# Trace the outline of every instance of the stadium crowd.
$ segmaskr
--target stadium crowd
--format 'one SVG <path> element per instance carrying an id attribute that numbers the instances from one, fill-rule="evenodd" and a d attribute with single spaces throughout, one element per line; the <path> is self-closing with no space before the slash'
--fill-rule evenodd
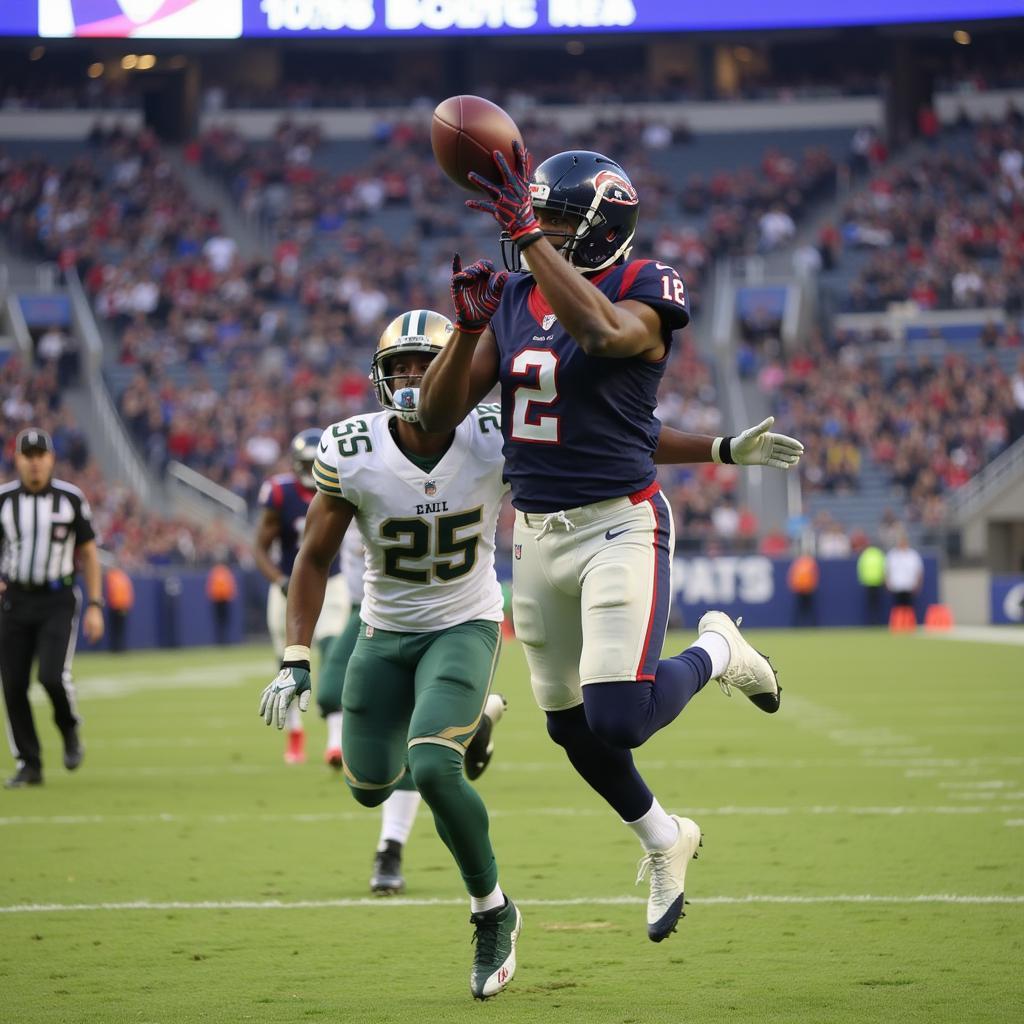
<path id="1" fill-rule="evenodd" d="M 122 568 L 165 565 L 206 565 L 218 561 L 244 561 L 246 556 L 217 523 L 200 526 L 183 518 L 158 515 L 141 507 L 138 497 L 125 486 L 107 481 L 89 450 L 88 443 L 63 400 L 56 360 L 45 360 L 37 367 L 26 366 L 17 355 L 0 364 L 0 469 L 0 481 L 15 478 L 14 445 L 18 432 L 29 425 L 43 428 L 51 435 L 57 460 L 56 475 L 78 486 L 87 496 L 92 507 L 94 524 L 104 550 L 115 553 Z"/>
<path id="2" fill-rule="evenodd" d="M 34 159 L 0 161 L 0 184 L 5 188 L 0 225 L 25 251 L 79 271 L 111 339 L 108 356 L 123 418 L 145 459 L 159 472 L 175 458 L 252 502 L 263 478 L 277 468 L 290 436 L 310 423 L 328 422 L 372 407 L 366 372 L 368 356 L 383 325 L 399 310 L 413 306 L 448 308 L 449 253 L 494 245 L 485 225 L 478 236 L 461 235 L 467 222 L 431 157 L 427 137 L 405 124 L 386 125 L 365 167 L 340 172 L 315 163 L 320 141 L 314 130 L 285 122 L 267 145 L 248 144 L 228 129 L 212 130 L 189 155 L 228 182 L 243 211 L 263 224 L 275 240 L 269 256 L 245 259 L 212 212 L 197 208 L 152 136 L 96 131 L 91 152 L 62 167 Z M 601 125 L 579 144 L 610 149 L 628 165 L 644 194 L 649 237 L 637 244 L 681 268 L 694 303 L 699 305 L 701 273 L 726 246 L 758 245 L 756 229 L 747 231 L 751 210 L 791 200 L 795 209 L 832 172 L 828 155 L 811 154 L 801 163 L 766 152 L 761 171 L 720 172 L 707 182 L 692 179 L 677 193 L 644 155 L 666 142 L 650 125 Z M 718 421 L 710 373 L 688 347 L 665 403 L 665 419 L 696 430 Z M 726 485 L 698 494 L 689 477 L 679 478 L 680 532 L 706 531 L 706 506 L 736 485 L 720 470 Z M 395 234 L 374 226 L 377 213 L 399 209 L 407 234 Z M 565 144 L 553 127 L 537 124 L 534 134 L 542 148 Z M 672 217 L 702 218 L 706 228 L 672 225 Z"/>
<path id="3" fill-rule="evenodd" d="M 858 491 L 862 466 L 869 461 L 880 468 L 892 489 L 893 501 L 905 505 L 907 519 L 927 527 L 941 527 L 946 515 L 946 496 L 973 476 L 1020 434 L 1024 407 L 1024 355 L 1014 376 L 1010 376 L 991 358 L 978 363 L 952 351 L 934 360 L 930 355 L 899 362 L 886 373 L 877 356 L 868 354 L 855 342 L 834 352 L 819 344 L 773 364 L 773 373 L 761 375 L 761 387 L 772 395 L 781 426 L 800 437 L 815 437 L 799 467 L 805 491 L 847 494 Z"/>
<path id="4" fill-rule="evenodd" d="M 177 459 L 252 503 L 263 478 L 279 468 L 290 436 L 312 423 L 325 423 L 374 407 L 365 369 L 376 338 L 391 317 L 410 306 L 447 309 L 450 253 L 494 248 L 488 226 L 463 215 L 451 186 L 435 166 L 425 131 L 409 122 L 381 122 L 375 142 L 356 165 L 341 163 L 312 126 L 285 120 L 266 143 L 251 143 L 227 126 L 211 129 L 185 155 L 225 182 L 241 211 L 271 239 L 265 254 L 243 255 L 214 211 L 200 209 L 151 134 L 96 131 L 91 151 L 62 166 L 42 159 L 0 158 L 0 229 L 25 252 L 79 271 L 109 336 L 108 367 L 124 422 L 149 465 L 158 472 Z M 822 452 L 804 457 L 805 485 L 828 491 L 855 490 L 865 457 L 886 467 L 922 522 L 941 516 L 942 495 L 1007 443 L 1006 381 L 993 366 L 977 381 L 970 367 L 914 368 L 912 386 L 927 385 L 931 402 L 895 402 L 870 361 L 860 366 L 844 345 L 839 353 L 816 349 L 783 363 L 768 356 L 760 369 L 762 386 L 777 393 L 786 426 L 794 434 L 827 438 Z M 839 248 L 873 244 L 896 278 L 931 281 L 940 305 L 964 294 L 963 267 L 981 268 L 977 300 L 1014 308 L 1021 295 L 1020 257 L 1024 242 L 1019 121 L 1012 119 L 955 136 L 961 150 L 941 145 L 917 161 L 888 169 L 885 153 L 867 139 L 867 161 L 876 174 L 867 190 L 849 203 Z M 680 268 L 698 313 L 705 274 L 718 256 L 764 251 L 788 240 L 806 207 L 834 187 L 836 164 L 824 148 L 793 157 L 771 148 L 757 165 L 676 181 L 657 164 L 658 150 L 685 142 L 661 126 L 637 121 L 599 123 L 576 144 L 606 151 L 624 162 L 645 199 L 638 248 Z M 749 548 L 758 532 L 757 517 L 736 502 L 736 470 L 721 466 L 662 471 L 675 504 L 681 547 L 713 541 Z M 712 371 L 684 335 L 666 377 L 659 414 L 673 426 L 712 434 L 722 430 Z M 538 154 L 564 146 L 560 132 L 539 115 L 524 128 Z M 877 284 L 871 262 L 850 291 L 853 307 L 870 291 L 874 302 L 899 294 Z M 963 413 L 970 424 L 957 433 L 935 421 L 937 408 Z M 145 540 L 158 560 L 167 541 L 155 530 Z M 183 552 L 204 547 L 194 536 L 170 545 Z M 113 490 L 111 519 L 127 498 Z M 872 441 L 866 423 L 885 428 Z"/>
<path id="5" fill-rule="evenodd" d="M 847 290 L 842 306 L 849 311 L 885 310 L 889 303 L 911 300 L 922 309 L 1001 307 L 1016 315 L 1024 311 L 1024 117 L 1012 109 L 1004 121 L 960 128 L 935 137 L 931 148 L 917 158 L 878 171 L 865 189 L 848 202 L 842 214 L 841 240 L 846 251 L 865 250 L 871 254 Z"/>

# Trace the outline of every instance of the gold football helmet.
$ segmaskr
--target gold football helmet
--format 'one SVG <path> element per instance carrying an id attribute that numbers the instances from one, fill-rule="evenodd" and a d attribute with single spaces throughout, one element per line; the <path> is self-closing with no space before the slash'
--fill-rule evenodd
<path id="1" fill-rule="evenodd" d="M 430 310 L 419 309 L 406 312 L 395 318 L 383 331 L 372 359 L 370 377 L 374 385 L 378 400 L 385 410 L 392 411 L 408 422 L 418 422 L 419 387 L 405 386 L 395 392 L 392 386 L 395 377 L 388 372 L 387 361 L 401 352 L 425 352 L 435 356 L 444 347 L 453 331 L 453 324 L 442 314 Z"/>

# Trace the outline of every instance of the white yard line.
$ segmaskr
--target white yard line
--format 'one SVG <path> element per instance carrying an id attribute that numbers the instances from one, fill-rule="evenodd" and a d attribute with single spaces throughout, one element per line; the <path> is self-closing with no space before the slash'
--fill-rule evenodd
<path id="1" fill-rule="evenodd" d="M 221 665 L 163 670 L 133 671 L 126 665 L 124 673 L 107 670 L 103 675 L 91 676 L 87 673 L 75 678 L 76 693 L 82 699 L 109 699 L 141 692 L 172 689 L 218 689 L 231 688 L 250 683 L 254 675 L 265 674 L 269 682 L 273 672 L 273 658 L 232 663 L 229 669 Z M 46 700 L 45 695 L 40 688 L 34 687 L 30 695 L 33 700 Z M 255 694 L 253 706 L 253 718 L 258 700 Z"/>
<path id="2" fill-rule="evenodd" d="M 32 815 L 0 817 L 0 828 L 42 825 L 122 825 L 128 823 L 185 823 L 234 824 L 245 822 L 312 824 L 366 820 L 372 813 L 365 810 L 301 813 L 232 813 L 193 815 L 169 812 L 131 815 Z M 821 805 L 803 806 L 729 806 L 684 808 L 687 814 L 699 818 L 731 817 L 832 816 L 866 816 L 889 817 L 916 816 L 947 816 L 1020 813 L 1024 806 L 1024 798 L 1012 803 L 923 806 L 919 805 L 866 806 Z M 546 817 L 569 818 L 609 818 L 609 812 L 599 809 L 545 807 L 490 811 L 491 818 Z"/>
<path id="3" fill-rule="evenodd" d="M 930 632 L 930 631 L 918 632 L 915 636 L 921 639 L 938 639 L 1024 646 L 1024 628 L 1017 626 L 959 626 L 947 631 Z"/>
<path id="4" fill-rule="evenodd" d="M 65 904 L 19 904 L 0 906 L 2 914 L 151 910 L 160 911 L 183 910 L 283 910 L 417 907 L 465 907 L 466 898 L 442 898 L 422 899 L 399 897 L 380 898 L 364 897 L 359 898 L 327 900 L 201 901 L 141 901 Z M 842 894 L 809 896 L 791 895 L 751 895 L 740 896 L 715 896 L 692 899 L 692 905 L 775 905 L 908 904 L 1005 905 L 1024 905 L 1024 895 L 995 895 L 929 894 L 909 895 Z M 518 904 L 525 907 L 620 906 L 640 906 L 647 901 L 641 897 L 614 896 L 610 897 L 582 897 L 559 899 L 517 899 Z"/>

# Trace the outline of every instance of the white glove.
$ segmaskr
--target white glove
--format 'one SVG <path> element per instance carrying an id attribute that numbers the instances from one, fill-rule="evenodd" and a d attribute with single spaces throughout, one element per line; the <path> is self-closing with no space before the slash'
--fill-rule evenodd
<path id="1" fill-rule="evenodd" d="M 748 466 L 766 466 L 787 470 L 798 463 L 804 451 L 803 445 L 797 439 L 770 431 L 775 417 L 768 417 L 756 426 L 748 428 L 737 436 L 716 438 L 712 447 L 712 458 L 717 463 L 732 463 Z"/>
<path id="2" fill-rule="evenodd" d="M 261 696 L 259 713 L 264 719 L 267 725 L 276 724 L 278 729 L 283 729 L 286 721 L 287 713 L 292 701 L 297 698 L 300 711 L 304 712 L 308 709 L 311 699 L 311 679 L 309 662 L 302 664 L 283 667 L 276 678 L 266 687 Z"/>

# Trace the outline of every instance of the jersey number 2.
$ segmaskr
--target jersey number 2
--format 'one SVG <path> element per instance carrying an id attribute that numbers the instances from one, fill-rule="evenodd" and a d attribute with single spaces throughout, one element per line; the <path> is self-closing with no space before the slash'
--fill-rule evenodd
<path id="1" fill-rule="evenodd" d="M 532 385 L 521 384 L 515 388 L 511 435 L 514 440 L 533 443 L 554 444 L 559 443 L 559 415 L 537 415 L 529 406 L 549 406 L 557 400 L 557 373 L 558 359 L 552 351 L 539 349 L 524 349 L 513 358 L 511 368 L 512 377 L 535 377 L 536 383 Z"/>

